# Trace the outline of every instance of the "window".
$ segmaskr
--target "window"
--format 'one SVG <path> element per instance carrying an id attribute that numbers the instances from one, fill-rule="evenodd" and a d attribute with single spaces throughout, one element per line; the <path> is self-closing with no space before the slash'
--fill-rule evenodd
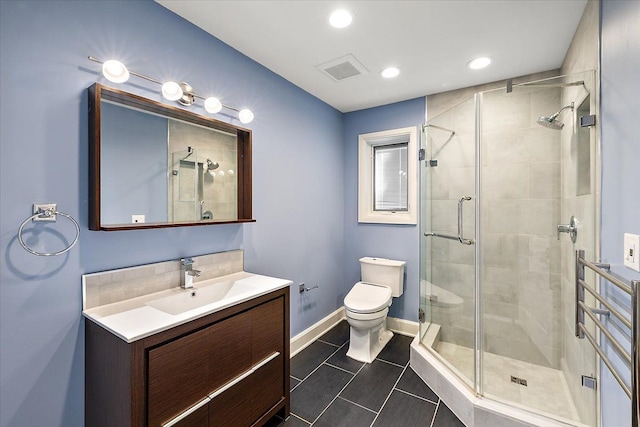
<path id="1" fill-rule="evenodd" d="M 374 166 L 374 188 L 373 192 L 374 200 L 373 207 L 374 211 L 408 211 L 407 164 L 407 155 L 408 141 L 400 144 L 373 146 Z"/>
<path id="2" fill-rule="evenodd" d="M 415 127 L 412 127 L 359 135 L 359 185 L 358 222 L 368 223 L 417 224 L 417 158 L 410 157 L 417 154 L 417 131 Z"/>

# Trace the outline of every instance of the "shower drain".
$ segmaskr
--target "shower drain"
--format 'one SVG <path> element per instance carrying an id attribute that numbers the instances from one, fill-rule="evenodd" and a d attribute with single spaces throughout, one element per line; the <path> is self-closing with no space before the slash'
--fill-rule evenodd
<path id="1" fill-rule="evenodd" d="M 511 382 L 514 383 L 525 386 L 527 386 L 527 380 L 523 379 L 513 376 L 511 376 Z"/>

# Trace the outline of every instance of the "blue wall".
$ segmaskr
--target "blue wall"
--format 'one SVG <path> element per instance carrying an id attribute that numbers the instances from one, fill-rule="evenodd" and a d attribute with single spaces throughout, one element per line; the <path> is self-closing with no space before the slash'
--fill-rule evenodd
<path id="1" fill-rule="evenodd" d="M 168 119 L 103 102 L 101 108 L 101 147 L 100 160 L 104 170 L 113 172 L 101 175 L 101 223 L 106 224 L 125 224 L 131 222 L 131 215 L 145 214 L 145 222 L 166 222 L 168 201 L 167 168 L 167 149 Z"/>
<path id="2" fill-rule="evenodd" d="M 344 125 L 344 141 L 345 147 L 344 160 L 345 182 L 344 187 L 345 213 L 344 222 L 345 256 L 344 264 L 345 272 L 345 286 L 339 297 L 343 298 L 360 276 L 359 258 L 366 256 L 374 256 L 407 261 L 404 296 L 393 300 L 388 316 L 417 321 L 419 286 L 419 226 L 413 225 L 358 224 L 357 211 L 358 185 L 358 135 L 361 134 L 405 127 L 416 126 L 424 122 L 425 116 L 425 97 L 411 100 L 346 114 Z"/>
<path id="3" fill-rule="evenodd" d="M 623 233 L 640 234 L 640 128 L 637 121 L 640 116 L 640 2 L 603 0 L 601 4 L 601 130 L 603 175 L 602 180 L 602 237 L 601 254 L 604 261 L 611 263 L 613 271 L 630 280 L 640 280 L 640 274 L 623 266 Z M 630 426 L 631 411 L 629 400 L 603 364 L 602 371 L 602 411 L 604 427 Z M 613 320 L 608 320 L 608 328 L 622 342 L 628 342 L 628 332 L 623 332 L 626 328 Z M 615 301 L 628 301 L 628 297 L 608 286 L 606 291 L 609 295 L 608 299 Z M 607 353 L 621 372 L 630 372 L 618 358 L 610 347 Z M 622 303 L 622 311 L 630 314 L 630 305 Z"/>
<path id="4" fill-rule="evenodd" d="M 81 313 L 81 274 L 244 247 L 246 270 L 320 285 L 320 289 L 301 298 L 292 291 L 292 334 L 296 334 L 342 305 L 342 299 L 334 297 L 343 289 L 343 226 L 344 222 L 342 114 L 151 1 L 104 2 L 96 1 L 4 1 L 0 1 L 0 201 L 0 375 L 1 381 L 0 426 L 82 426 L 84 409 L 84 328 Z M 248 126 L 253 130 L 254 224 L 111 232 L 88 232 L 88 115 L 87 88 L 96 81 L 111 85 L 102 78 L 99 65 L 86 60 L 88 55 L 121 59 L 130 69 L 162 79 L 187 80 L 201 95 L 216 95 L 229 105 L 252 108 L 257 118 Z M 19 246 L 16 235 L 18 226 L 30 213 L 32 202 L 57 202 L 60 210 L 78 219 L 82 227 L 79 244 L 62 257 L 33 257 Z M 57 250 L 73 231 L 66 220 L 46 226 L 41 234 L 26 233 L 27 241 L 38 250 Z M 160 101 L 156 85 L 134 78 L 118 88 Z M 216 115 L 220 119 L 237 123 L 234 116 Z M 191 110 L 205 113 L 201 106 Z"/>

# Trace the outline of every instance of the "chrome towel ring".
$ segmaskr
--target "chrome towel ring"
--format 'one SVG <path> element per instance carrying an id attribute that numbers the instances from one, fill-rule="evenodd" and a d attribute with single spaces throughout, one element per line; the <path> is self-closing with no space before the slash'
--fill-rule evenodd
<path id="1" fill-rule="evenodd" d="M 78 222 L 68 214 L 61 212 L 57 210 L 56 204 L 34 204 L 33 210 L 35 213 L 23 221 L 18 230 L 18 241 L 25 250 L 34 255 L 39 256 L 57 256 L 65 253 L 71 249 L 78 241 L 80 233 L 80 228 Z M 27 246 L 23 239 L 23 229 L 28 222 L 32 220 L 35 222 L 53 222 L 57 221 L 56 215 L 60 215 L 70 220 L 74 225 L 76 230 L 76 234 L 72 242 L 66 248 L 56 252 L 48 253 L 38 252 Z"/>

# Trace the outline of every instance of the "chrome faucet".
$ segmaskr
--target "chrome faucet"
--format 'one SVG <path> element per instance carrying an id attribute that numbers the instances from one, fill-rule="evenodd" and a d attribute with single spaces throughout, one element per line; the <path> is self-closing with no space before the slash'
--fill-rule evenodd
<path id="1" fill-rule="evenodd" d="M 190 258 L 181 258 L 181 264 L 180 287 L 186 289 L 193 288 L 193 278 L 202 275 L 200 270 L 193 269 L 194 259 L 189 257 Z"/>

